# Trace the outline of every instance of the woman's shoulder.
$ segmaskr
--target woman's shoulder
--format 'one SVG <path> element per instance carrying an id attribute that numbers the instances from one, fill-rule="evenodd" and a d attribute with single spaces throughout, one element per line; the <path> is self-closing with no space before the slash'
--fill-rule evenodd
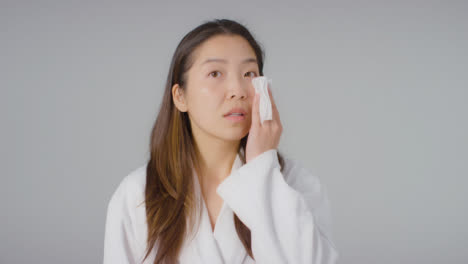
<path id="1" fill-rule="evenodd" d="M 121 202 L 123 200 L 133 203 L 140 201 L 144 198 L 144 194 L 146 182 L 146 170 L 147 164 L 143 164 L 126 174 L 120 181 L 111 198 L 109 203 Z"/>
<path id="2" fill-rule="evenodd" d="M 124 252 L 129 256 L 137 258 L 143 255 L 146 247 L 146 239 L 147 233 L 145 203 L 146 165 L 141 165 L 128 173 L 121 179 L 117 187 L 114 191 L 108 203 L 107 212 L 105 244 L 107 248 L 107 258 L 112 258 Z M 119 252 L 115 252 L 117 248 Z"/>
<path id="3" fill-rule="evenodd" d="M 132 190 L 144 190 L 146 182 L 146 174 L 147 164 L 143 164 L 136 168 L 130 172 L 122 179 L 122 183 L 120 183 L 128 186 L 126 187 Z"/>
<path id="4" fill-rule="evenodd" d="M 326 186 L 323 181 L 321 177 L 316 174 L 312 167 L 304 165 L 302 161 L 292 157 L 283 155 L 284 163 L 284 167 L 282 171 L 286 182 L 294 189 L 307 197 L 308 204 L 311 208 L 315 208 L 321 205 L 324 201 L 324 199 L 328 199 L 327 194 Z"/>
<path id="5" fill-rule="evenodd" d="M 313 210 L 318 224 L 322 227 L 323 232 L 329 237 L 333 237 L 331 213 L 331 204 L 328 195 L 328 189 L 326 185 L 322 180 L 315 172 L 312 167 L 305 166 L 303 162 L 293 158 L 287 157 L 283 157 L 285 162 L 283 170 L 283 175 L 285 175 L 285 181 L 294 189 L 303 195 L 307 204 L 308 204 L 309 208 Z"/>

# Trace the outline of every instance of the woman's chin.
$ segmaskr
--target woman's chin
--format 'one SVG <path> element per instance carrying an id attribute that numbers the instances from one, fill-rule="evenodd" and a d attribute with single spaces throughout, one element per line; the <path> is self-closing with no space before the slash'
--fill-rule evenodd
<path id="1" fill-rule="evenodd" d="M 249 130 L 248 129 L 240 130 L 231 129 L 231 130 L 223 135 L 222 138 L 226 139 L 224 140 L 236 141 L 240 140 L 246 136 L 249 132 Z"/>

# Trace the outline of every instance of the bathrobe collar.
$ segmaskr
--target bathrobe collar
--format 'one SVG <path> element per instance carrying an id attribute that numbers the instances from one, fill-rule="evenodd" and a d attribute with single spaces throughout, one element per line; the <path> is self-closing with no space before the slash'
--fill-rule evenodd
<path id="1" fill-rule="evenodd" d="M 243 245 L 239 238 L 235 228 L 232 210 L 224 201 L 216 222 L 214 231 L 212 231 L 207 208 L 203 198 L 199 181 L 195 169 L 193 171 L 195 192 L 197 199 L 202 199 L 202 203 L 201 221 L 198 227 L 198 231 L 189 246 L 192 249 L 187 251 L 192 252 L 199 256 L 199 263 L 242 263 L 247 254 Z M 238 153 L 231 169 L 230 175 L 244 164 L 243 163 Z"/>

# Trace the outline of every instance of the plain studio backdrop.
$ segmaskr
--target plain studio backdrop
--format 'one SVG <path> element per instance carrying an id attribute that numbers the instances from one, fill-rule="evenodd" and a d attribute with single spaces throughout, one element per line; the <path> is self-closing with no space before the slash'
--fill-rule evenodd
<path id="1" fill-rule="evenodd" d="M 232 1 L 169 3 L 150 1 L 2 1 L 0 7 L 0 113 L 1 121 L 0 154 L 2 177 L 0 188 L 0 263 L 102 263 L 106 206 L 118 184 L 129 172 L 142 165 L 148 158 L 149 134 L 158 110 L 172 54 L 181 38 L 189 31 L 203 22 L 215 18 L 235 19 L 248 27 L 266 50 L 265 75 L 273 79 L 272 88 L 284 128 L 279 147 L 284 154 L 299 161 L 327 185 L 331 204 L 334 240 L 341 255 L 340 263 L 360 264 L 365 263 L 468 263 L 468 211 L 466 190 L 468 183 L 468 105 L 468 3 L 464 1 L 377 1 L 344 1 L 339 3 Z"/>

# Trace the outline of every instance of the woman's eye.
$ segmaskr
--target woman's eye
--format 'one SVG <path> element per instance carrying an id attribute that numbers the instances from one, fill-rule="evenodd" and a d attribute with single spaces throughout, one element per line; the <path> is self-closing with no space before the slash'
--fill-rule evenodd
<path id="1" fill-rule="evenodd" d="M 218 71 L 214 71 L 209 74 L 209 75 L 214 77 L 216 76 L 213 76 L 213 73 L 221 73 Z"/>
<path id="2" fill-rule="evenodd" d="M 250 76 L 252 77 L 256 77 L 256 73 L 252 71 L 248 72 L 245 74 L 252 73 L 254 74 Z"/>

